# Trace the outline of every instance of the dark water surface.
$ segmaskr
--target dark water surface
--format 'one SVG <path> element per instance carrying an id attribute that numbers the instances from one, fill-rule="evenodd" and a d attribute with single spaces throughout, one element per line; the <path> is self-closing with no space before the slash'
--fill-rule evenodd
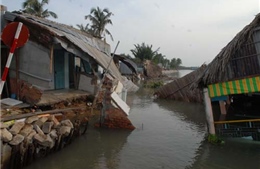
<path id="1" fill-rule="evenodd" d="M 202 104 L 186 103 L 168 100 L 158 100 L 154 101 L 152 97 L 152 91 L 148 89 L 141 89 L 136 93 L 128 96 L 128 103 L 131 107 L 129 118 L 136 127 L 134 131 L 99 129 L 95 129 L 90 127 L 86 134 L 77 139 L 71 144 L 60 151 L 38 160 L 26 169 L 169 169 L 243 169 L 260 169 L 260 142 L 252 141 L 252 138 L 232 139 L 225 139 L 226 144 L 222 146 L 216 146 L 208 144 L 204 139 L 206 134 L 206 128 L 204 108 Z M 182 71 L 177 76 L 183 76 L 186 72 Z"/>

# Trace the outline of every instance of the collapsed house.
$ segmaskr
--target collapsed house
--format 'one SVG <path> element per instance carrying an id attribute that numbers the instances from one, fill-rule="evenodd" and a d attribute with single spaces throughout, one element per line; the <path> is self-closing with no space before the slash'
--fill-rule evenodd
<path id="1" fill-rule="evenodd" d="M 205 70 L 206 66 L 207 65 L 202 65 L 201 67 L 188 74 L 183 77 L 176 79 L 171 82 L 164 85 L 159 88 L 154 92 L 154 96 L 157 98 L 162 99 L 169 99 L 182 101 L 191 102 L 202 102 L 203 100 L 203 96 L 200 90 L 198 89 L 191 89 L 191 87 L 198 75 L 202 73 Z"/>
<path id="2" fill-rule="evenodd" d="M 162 76 L 162 68 L 159 66 L 151 62 L 153 61 L 150 60 L 145 60 L 143 66 L 144 64 L 144 75 L 148 78 L 157 78 L 161 76 Z"/>
<path id="3" fill-rule="evenodd" d="M 103 72 L 108 68 L 108 72 L 107 76 L 112 80 L 116 80 L 116 85 L 120 83 L 122 87 L 121 89 L 129 87 L 123 84 L 128 84 L 128 80 L 126 78 L 122 77 L 114 62 L 109 63 L 111 59 L 110 46 L 102 40 L 95 38 L 88 34 L 66 25 L 57 23 L 46 19 L 19 12 L 5 12 L 1 17 L 3 31 L 3 26 L 11 22 L 22 22 L 29 30 L 30 35 L 28 41 L 23 47 L 16 50 L 9 71 L 7 84 L 4 90 L 2 97 L 14 97 L 34 105 L 48 103 L 52 102 L 48 99 L 43 98 L 45 94 L 57 92 L 76 90 L 76 95 L 86 94 L 93 95 L 97 92 L 97 86 L 100 81 Z M 4 68 L 8 57 L 9 48 L 7 48 L 1 41 L 1 67 Z M 55 100 L 60 100 L 58 96 Z M 135 86 L 132 83 L 130 87 Z M 50 95 L 46 95 L 48 98 Z M 79 91 L 84 91 L 83 93 Z"/>
<path id="4" fill-rule="evenodd" d="M 135 81 L 137 79 L 138 73 L 137 71 L 137 67 L 136 63 L 135 63 L 131 60 L 127 58 L 117 54 L 114 54 L 114 58 L 113 58 L 115 63 L 119 69 L 121 74 L 125 76 L 133 81 Z"/>
<path id="5" fill-rule="evenodd" d="M 256 140 L 260 140 L 260 111 L 259 113 L 260 105 L 260 14 L 258 14 L 253 21 L 237 34 L 221 51 L 213 60 L 199 77 L 193 86 L 203 89 L 205 106 L 207 115 L 207 119 L 209 126 L 209 133 L 214 134 L 216 133 L 220 135 L 238 137 L 247 136 L 251 136 Z"/>

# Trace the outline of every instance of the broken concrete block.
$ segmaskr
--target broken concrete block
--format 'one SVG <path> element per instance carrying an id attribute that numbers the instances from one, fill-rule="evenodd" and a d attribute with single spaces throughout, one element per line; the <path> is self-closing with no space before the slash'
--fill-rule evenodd
<path id="1" fill-rule="evenodd" d="M 57 131 L 53 129 L 54 130 L 50 130 L 52 131 L 48 134 L 52 137 L 50 138 L 56 139 L 58 137 L 57 132 Z"/>
<path id="2" fill-rule="evenodd" d="M 28 134 L 29 136 L 29 132 L 30 134 L 33 129 L 33 125 L 31 124 L 25 124 L 24 126 L 19 133 L 20 134 L 26 137 Z"/>
<path id="3" fill-rule="evenodd" d="M 39 118 L 34 124 L 38 125 L 40 128 L 43 124 L 44 123 L 48 120 L 48 117 L 44 117 L 46 116 Z"/>
<path id="4" fill-rule="evenodd" d="M 68 136 L 70 134 L 71 128 L 72 127 L 65 126 L 61 126 L 59 129 L 59 134 L 62 135 Z"/>
<path id="5" fill-rule="evenodd" d="M 9 142 L 9 144 L 13 145 L 17 145 L 21 143 L 24 139 L 25 137 L 22 135 L 18 134 L 14 136 L 12 140 L 12 141 Z"/>
<path id="6" fill-rule="evenodd" d="M 53 127 L 56 128 L 60 125 L 60 123 L 54 115 L 49 116 L 49 119 L 48 120 L 53 122 Z"/>
<path id="7" fill-rule="evenodd" d="M 55 141 L 54 140 L 50 135 L 49 133 L 47 136 L 47 140 L 51 141 L 51 143 L 49 147 L 52 148 L 55 146 Z"/>
<path id="8" fill-rule="evenodd" d="M 69 126 L 67 127 L 73 128 L 73 125 L 71 121 L 67 119 L 67 120 L 60 121 L 62 122 L 60 123 L 64 126 Z"/>
<path id="9" fill-rule="evenodd" d="M 50 133 L 51 129 L 53 125 L 53 122 L 45 122 L 42 127 L 42 131 L 46 134 Z"/>
<path id="10" fill-rule="evenodd" d="M 25 123 L 31 124 L 32 123 L 35 121 L 36 121 L 40 118 L 37 116 L 32 116 L 28 118 L 25 120 Z"/>
<path id="11" fill-rule="evenodd" d="M 10 126 L 11 125 L 9 125 L 5 123 L 1 122 L 0 125 L 0 129 L 7 128 Z"/>
<path id="12" fill-rule="evenodd" d="M 34 125 L 34 128 L 38 134 L 43 135 L 44 135 L 44 133 L 38 125 Z"/>
<path id="13" fill-rule="evenodd" d="M 6 128 L 4 128 L 0 130 L 1 132 L 1 140 L 5 142 L 8 142 L 12 140 L 13 136 Z"/>
<path id="14" fill-rule="evenodd" d="M 43 141 L 45 140 L 47 136 L 46 135 L 36 134 L 34 136 L 34 140 L 35 140 L 39 143 L 45 142 Z"/>
<path id="15" fill-rule="evenodd" d="M 4 129 L 7 125 L 8 127 L 6 128 L 8 128 L 14 124 L 15 122 L 15 120 L 10 120 L 12 121 L 7 121 L 3 123 L 3 127 Z"/>
<path id="16" fill-rule="evenodd" d="M 1 165 L 4 166 L 8 166 L 11 156 L 12 152 L 12 147 L 7 144 L 4 144 L 1 148 Z"/>
<path id="17" fill-rule="evenodd" d="M 16 135 L 14 134 L 18 134 L 25 124 L 24 122 L 15 122 L 11 129 L 9 130 L 12 134 Z"/>
<path id="18" fill-rule="evenodd" d="M 54 143 L 52 142 L 54 142 L 49 135 L 44 135 L 36 134 L 34 137 L 35 140 L 41 145 L 47 147 L 49 147 L 53 146 Z"/>
<path id="19" fill-rule="evenodd" d="M 33 136 L 37 134 L 35 130 L 32 130 L 26 138 L 29 142 L 31 142 L 33 137 L 35 137 Z"/>

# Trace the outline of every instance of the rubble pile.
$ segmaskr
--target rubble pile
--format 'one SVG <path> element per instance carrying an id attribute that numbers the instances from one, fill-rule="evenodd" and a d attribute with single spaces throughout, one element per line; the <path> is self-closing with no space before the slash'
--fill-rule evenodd
<path id="1" fill-rule="evenodd" d="M 98 97 L 98 102 L 99 104 L 103 103 L 103 107 L 105 105 L 102 110 L 103 112 L 104 110 L 104 115 L 102 124 L 99 122 L 95 124 L 96 127 L 100 127 L 111 128 L 116 129 L 114 128 L 127 129 L 134 130 L 135 128 L 124 112 L 113 104 L 112 103 L 111 92 L 112 94 L 113 83 L 110 79 L 106 78 L 104 82 L 103 87 L 104 90 L 101 92 L 100 93 Z"/>
<path id="2" fill-rule="evenodd" d="M 11 93 L 17 93 L 17 89 L 19 88 L 19 96 L 21 100 L 25 102 L 33 105 L 33 104 L 37 103 L 40 99 L 42 95 L 42 90 L 31 84 L 22 80 L 18 80 L 20 81 L 17 83 L 15 78 L 10 78 L 10 87 Z"/>
<path id="3" fill-rule="evenodd" d="M 15 121 L 6 122 L 1 124 L 1 158 L 1 169 L 18 169 L 31 163 L 33 160 L 44 156 L 51 152 L 59 150 L 69 143 L 73 138 L 82 134 L 82 130 L 85 131 L 86 127 L 87 120 L 83 121 L 75 120 L 73 124 L 70 119 L 58 120 L 64 118 L 64 115 L 60 114 L 55 115 L 33 116 L 24 119 Z"/>
<path id="4" fill-rule="evenodd" d="M 117 108 L 111 108 L 106 111 L 106 116 L 103 124 L 102 125 L 103 127 L 117 129 L 115 128 L 123 129 L 127 129 L 134 130 L 135 128 L 131 122 L 123 112 L 123 111 Z"/>
<path id="5" fill-rule="evenodd" d="M 156 78 L 162 76 L 162 68 L 155 64 L 150 61 L 152 60 L 146 60 L 144 63 L 144 73 L 147 78 Z"/>

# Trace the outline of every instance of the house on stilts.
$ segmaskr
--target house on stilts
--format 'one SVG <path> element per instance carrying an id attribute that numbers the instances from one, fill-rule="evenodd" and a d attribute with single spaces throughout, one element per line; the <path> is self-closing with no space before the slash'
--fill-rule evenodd
<path id="1" fill-rule="evenodd" d="M 258 14 L 253 21 L 238 33 L 221 51 L 207 67 L 203 73 L 201 74 L 193 85 L 202 89 L 203 89 L 207 120 L 210 134 L 216 134 L 220 136 L 230 136 L 235 137 L 252 136 L 254 140 L 260 140 L 260 14 Z"/>

